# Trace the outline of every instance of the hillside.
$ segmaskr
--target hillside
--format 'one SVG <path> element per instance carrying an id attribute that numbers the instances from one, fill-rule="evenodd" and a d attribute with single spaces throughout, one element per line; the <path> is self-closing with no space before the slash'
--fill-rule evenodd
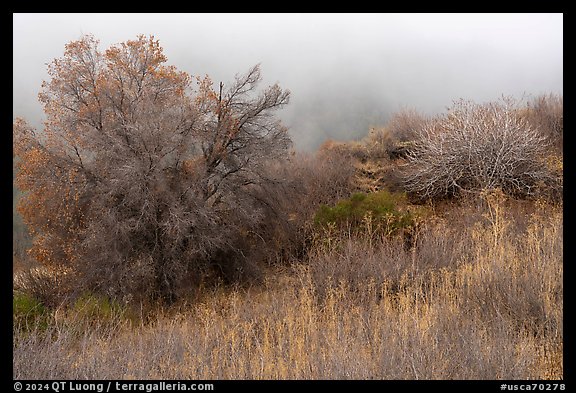
<path id="1" fill-rule="evenodd" d="M 120 296 L 110 296 L 95 286 L 79 287 L 73 266 L 59 270 L 46 265 L 15 273 L 13 371 L 14 379 L 527 379 L 563 379 L 563 279 L 562 122 L 561 99 L 548 95 L 516 109 L 513 113 L 551 141 L 544 149 L 510 150 L 509 161 L 520 156 L 523 172 L 503 171 L 498 187 L 484 188 L 475 172 L 463 170 L 446 186 L 437 179 L 429 188 L 408 187 L 426 152 L 423 136 L 448 138 L 447 118 L 429 119 L 413 111 L 398 113 L 387 125 L 372 130 L 362 141 L 326 142 L 316 154 L 294 153 L 286 167 L 274 167 L 285 186 L 273 199 L 278 205 L 261 227 L 241 227 L 243 243 L 238 243 L 239 253 L 218 253 L 214 264 L 220 269 L 235 258 L 234 270 L 208 270 L 193 284 L 179 288 L 177 301 L 166 304 L 127 284 Z M 525 177 L 529 164 L 540 169 L 531 177 Z M 455 141 L 443 147 L 461 147 Z M 238 257 L 244 251 L 250 258 Z"/>

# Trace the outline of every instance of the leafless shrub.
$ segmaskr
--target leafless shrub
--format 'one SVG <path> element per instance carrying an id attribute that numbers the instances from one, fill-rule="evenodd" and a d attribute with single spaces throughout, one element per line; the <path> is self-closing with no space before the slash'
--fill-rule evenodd
<path id="1" fill-rule="evenodd" d="M 339 154 L 332 150 L 323 150 L 315 154 L 300 152 L 294 152 L 287 163 L 273 165 L 269 166 L 278 182 L 271 186 L 261 188 L 260 193 L 265 193 L 266 198 L 273 202 L 266 205 L 263 211 L 265 218 L 254 232 L 254 239 L 260 252 L 266 251 L 269 260 L 291 261 L 295 258 L 300 259 L 307 253 L 313 231 L 311 223 L 315 213 L 322 204 L 330 205 L 341 199 L 349 196 L 356 188 L 354 181 L 355 173 L 354 165 L 350 157 Z M 264 198 L 264 195 L 257 194 L 257 198 Z"/>
<path id="2" fill-rule="evenodd" d="M 13 275 L 13 284 L 14 290 L 31 295 L 45 306 L 51 308 L 55 308 L 65 301 L 71 290 L 71 285 L 74 281 L 71 272 L 64 270 L 57 271 L 43 267 L 33 267 L 29 269 L 20 271 Z"/>
<path id="3" fill-rule="evenodd" d="M 393 114 L 389 121 L 384 127 L 372 129 L 365 141 L 367 148 L 370 153 L 371 158 L 375 159 L 387 157 L 393 159 L 405 157 L 411 145 L 411 142 L 415 140 L 420 129 L 422 129 L 429 119 L 427 117 L 413 109 L 405 109 Z"/>
<path id="4" fill-rule="evenodd" d="M 414 109 L 403 109 L 392 116 L 387 125 L 389 132 L 395 141 L 400 142 L 407 142 L 415 139 L 420 129 L 422 129 L 428 120 L 426 116 Z"/>
<path id="5" fill-rule="evenodd" d="M 548 137 L 555 148 L 562 152 L 563 140 L 563 95 L 551 94 L 545 95 L 541 95 L 528 102 L 527 107 L 523 114 L 531 125 L 539 129 L 539 131 Z"/>
<path id="6" fill-rule="evenodd" d="M 351 158 L 352 153 L 344 154 L 339 150 L 325 147 L 319 151 L 316 155 L 308 155 L 304 153 L 299 153 L 294 157 L 292 161 L 294 177 L 301 179 L 303 189 L 303 193 L 309 200 L 309 211 L 313 213 L 320 204 L 331 204 L 340 199 L 348 197 L 355 189 L 354 180 L 355 171 L 354 162 Z"/>
<path id="7" fill-rule="evenodd" d="M 462 261 L 473 257 L 473 248 L 469 229 L 463 230 L 464 225 L 450 225 L 443 219 L 433 219 L 429 218 L 401 236 L 388 237 L 384 236 L 370 237 L 368 233 L 361 236 L 355 235 L 350 231 L 326 231 L 318 241 L 306 260 L 306 265 L 319 296 L 323 297 L 333 286 L 338 286 L 340 282 L 346 282 L 352 290 L 363 287 L 367 282 L 372 282 L 379 289 L 384 282 L 397 287 L 402 279 L 409 271 L 411 275 L 418 275 L 438 269 L 455 269 Z M 459 208 L 460 212 L 466 211 Z"/>
<path id="8" fill-rule="evenodd" d="M 484 104 L 477 104 L 463 100 L 456 102 L 447 115 L 440 116 L 420 130 L 415 143 L 408 156 L 408 164 L 404 173 L 404 185 L 407 191 L 413 193 L 422 199 L 431 199 L 455 196 L 467 191 L 501 188 L 505 193 L 523 197 L 535 196 L 539 187 L 543 185 L 554 186 L 555 178 L 544 162 L 549 144 L 549 140 L 517 113 L 514 100 L 506 98 L 501 101 Z"/>

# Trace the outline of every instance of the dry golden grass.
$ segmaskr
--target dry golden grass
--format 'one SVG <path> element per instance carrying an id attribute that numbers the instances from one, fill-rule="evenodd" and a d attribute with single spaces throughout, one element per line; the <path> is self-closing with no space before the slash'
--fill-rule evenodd
<path id="1" fill-rule="evenodd" d="M 522 227 L 510 216 L 496 196 L 487 196 L 488 208 L 475 224 L 467 226 L 441 220 L 422 229 L 416 249 L 405 249 L 399 243 L 386 239 L 370 244 L 362 239 L 345 238 L 312 252 L 307 263 L 270 275 L 263 286 L 240 290 L 220 288 L 207 291 L 199 298 L 178 310 L 167 310 L 146 323 L 118 316 L 81 330 L 74 314 L 61 311 L 48 330 L 15 336 L 13 350 L 13 377 L 17 379 L 440 379 L 559 379 L 563 378 L 562 283 L 562 214 L 559 208 L 540 206 Z"/>

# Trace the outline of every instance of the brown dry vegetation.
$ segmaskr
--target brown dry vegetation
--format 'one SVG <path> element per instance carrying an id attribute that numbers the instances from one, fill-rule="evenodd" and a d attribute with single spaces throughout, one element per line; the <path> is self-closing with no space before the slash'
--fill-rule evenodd
<path id="1" fill-rule="evenodd" d="M 290 153 L 287 131 L 270 112 L 288 102 L 289 93 L 274 85 L 255 97 L 247 97 L 261 78 L 257 65 L 226 89 L 213 90 L 209 79 L 199 80 L 199 95 L 186 97 L 190 77 L 172 67 L 158 66 L 166 60 L 156 40 L 140 38 L 104 52 L 110 68 L 97 79 L 93 71 L 99 67 L 77 68 L 78 64 L 103 64 L 102 54 L 95 49 L 96 40 L 89 38 L 67 45 L 66 62 L 55 61 L 50 68 L 53 81 L 44 85 L 43 101 L 51 122 L 44 131 L 48 144 L 21 119 L 14 122 L 16 183 L 25 192 L 18 207 L 23 221 L 14 223 L 13 379 L 563 379 L 563 98 L 552 95 L 538 97 L 522 108 L 515 105 L 460 103 L 448 114 L 429 118 L 409 109 L 395 115 L 385 127 L 374 129 L 363 141 L 326 142 L 316 154 Z M 134 84 L 115 86 L 115 75 L 129 71 L 118 56 L 149 53 L 140 61 L 153 61 L 151 72 L 127 72 Z M 121 93 L 137 95 L 129 108 Z M 88 75 L 95 86 L 87 88 L 82 84 Z M 23 224 L 31 231 L 31 238 L 24 235 Z M 78 96 L 81 90 L 94 100 Z M 170 85 L 177 94 L 165 93 Z"/>
<path id="2" fill-rule="evenodd" d="M 304 262 L 268 275 L 263 285 L 247 289 L 213 288 L 187 304 L 160 312 L 147 319 L 134 310 L 130 314 L 117 312 L 86 325 L 86 313 L 60 308 L 52 313 L 53 320 L 45 330 L 39 329 L 14 337 L 13 377 L 43 379 L 350 379 L 559 379 L 563 378 L 562 283 L 562 216 L 560 208 L 541 203 L 529 206 L 530 214 L 516 214 L 520 209 L 513 203 L 490 193 L 484 210 L 461 206 L 452 208 L 450 217 L 440 213 L 421 228 L 415 247 L 407 250 L 399 240 L 343 236 L 316 244 Z"/>

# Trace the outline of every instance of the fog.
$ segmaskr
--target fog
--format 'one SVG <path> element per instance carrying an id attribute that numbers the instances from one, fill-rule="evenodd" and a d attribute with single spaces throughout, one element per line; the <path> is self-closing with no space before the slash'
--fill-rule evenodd
<path id="1" fill-rule="evenodd" d="M 13 117 L 24 116 L 34 127 L 41 128 L 43 116 L 37 97 L 42 81 L 48 79 L 45 65 L 63 54 L 65 44 L 86 34 L 92 34 L 98 39 L 102 50 L 113 44 L 136 38 L 138 34 L 153 35 L 159 40 L 169 63 L 193 75 L 209 75 L 216 82 L 233 80 L 235 74 L 242 73 L 260 62 L 265 85 L 276 83 L 292 92 L 290 104 L 278 113 L 289 128 L 296 147 L 301 150 L 313 150 L 326 139 L 349 140 L 362 138 L 371 127 L 384 125 L 391 114 L 403 108 L 413 108 L 427 114 L 440 113 L 455 100 L 462 98 L 480 102 L 497 99 L 501 96 L 529 97 L 547 93 L 563 94 L 563 14 L 168 14 L 157 14 L 13 14 Z"/>

